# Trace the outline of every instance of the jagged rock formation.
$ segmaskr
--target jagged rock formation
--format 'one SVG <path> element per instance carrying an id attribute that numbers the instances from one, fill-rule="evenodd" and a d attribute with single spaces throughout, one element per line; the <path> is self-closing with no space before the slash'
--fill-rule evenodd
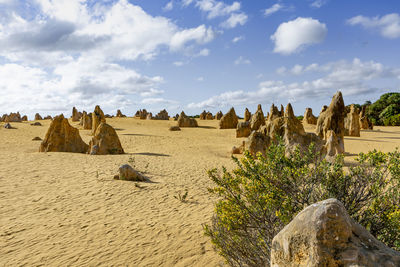
<path id="1" fill-rule="evenodd" d="M 219 128 L 222 129 L 234 129 L 236 128 L 238 123 L 238 119 L 235 112 L 234 108 L 232 107 L 229 111 L 229 112 L 222 116 L 222 117 L 219 123 Z"/>
<path id="2" fill-rule="evenodd" d="M 93 117 L 92 113 L 87 114 L 87 112 L 85 111 L 83 111 L 83 114 L 80 121 L 80 125 L 84 128 L 83 129 L 87 130 L 91 130 L 92 128 L 92 117 Z"/>
<path id="3" fill-rule="evenodd" d="M 352 136 L 359 137 L 360 135 L 360 122 L 359 113 L 355 106 L 353 105 L 350 106 L 350 110 L 347 114 L 344 120 L 345 130 L 344 135 L 347 136 Z"/>
<path id="4" fill-rule="evenodd" d="M 177 114 L 173 117 L 175 122 L 176 121 L 177 121 L 179 117 L 179 114 Z"/>
<path id="5" fill-rule="evenodd" d="M 325 105 L 321 108 L 320 115 L 328 109 L 328 106 Z"/>
<path id="6" fill-rule="evenodd" d="M 282 104 L 281 105 L 280 112 L 280 116 L 284 116 L 285 110 Z"/>
<path id="7" fill-rule="evenodd" d="M 336 151 L 341 154 L 344 153 L 344 127 L 345 107 L 343 99 L 341 92 L 337 92 L 333 97 L 330 106 L 324 111 L 320 115 L 317 121 L 316 134 L 324 140 L 328 140 L 327 132 L 332 129 L 335 134 L 335 138 L 337 138 L 337 142 L 332 142 L 338 145 L 337 146 Z"/>
<path id="8" fill-rule="evenodd" d="M 42 119 L 47 120 L 52 120 L 53 119 L 52 116 L 48 115 Z"/>
<path id="9" fill-rule="evenodd" d="M 28 121 L 28 119 L 27 115 L 23 115 L 25 116 L 22 116 L 21 121 Z"/>
<path id="10" fill-rule="evenodd" d="M 14 129 L 14 127 L 12 127 L 10 123 L 8 123 L 8 122 L 4 124 L 4 128 L 7 129 Z"/>
<path id="11" fill-rule="evenodd" d="M 129 164 L 125 164 L 119 167 L 119 175 L 114 176 L 115 180 L 116 179 L 131 181 L 146 181 L 146 178 L 141 174 L 137 171 L 132 168 Z"/>
<path id="12" fill-rule="evenodd" d="M 154 118 L 154 119 L 159 120 L 169 120 L 170 116 L 169 118 L 168 112 L 164 109 L 160 111 Z"/>
<path id="13" fill-rule="evenodd" d="M 86 153 L 88 149 L 88 145 L 82 140 L 79 134 L 79 130 L 71 126 L 66 118 L 62 114 L 55 117 L 51 123 L 43 141 L 42 142 L 39 149 L 39 152 L 67 152 L 82 153 Z"/>
<path id="14" fill-rule="evenodd" d="M 375 238 L 364 228 L 353 220 L 348 214 L 342 203 L 335 199 L 330 199 L 313 204 L 307 207 L 302 211 L 283 229 L 273 238 L 271 249 L 271 267 L 286 267 L 305 266 L 309 267 L 330 266 L 356 266 L 371 267 L 380 266 L 389 267 L 400 266 L 400 253 L 389 248 Z"/>
<path id="15" fill-rule="evenodd" d="M 252 116 L 250 120 L 250 127 L 252 131 L 257 130 L 262 126 L 263 126 L 267 123 L 265 123 L 265 118 L 262 109 L 261 105 L 259 103 L 257 110 Z"/>
<path id="16" fill-rule="evenodd" d="M 317 117 L 314 116 L 312 112 L 312 109 L 310 108 L 306 108 L 306 110 L 304 114 L 303 123 L 303 124 L 307 124 L 316 125 L 317 123 Z"/>
<path id="17" fill-rule="evenodd" d="M 78 111 L 74 106 L 72 110 L 72 114 L 71 118 L 73 122 L 79 121 L 82 115 L 82 113 L 78 112 Z"/>
<path id="18" fill-rule="evenodd" d="M 198 127 L 197 121 L 193 118 L 190 118 L 182 111 L 177 121 L 179 127 Z"/>
<path id="19" fill-rule="evenodd" d="M 11 113 L 7 115 L 8 114 L 5 114 L 2 116 L 0 121 L 3 122 L 22 122 L 22 120 L 21 116 L 19 112 L 15 113 Z"/>
<path id="20" fill-rule="evenodd" d="M 236 133 L 236 137 L 238 138 L 243 137 L 247 137 L 251 134 L 251 130 L 252 131 L 250 126 L 250 122 L 246 121 L 244 122 L 240 122 L 237 124 Z"/>
<path id="21" fill-rule="evenodd" d="M 211 112 L 207 112 L 206 116 L 206 120 L 213 120 L 214 118 L 214 117 Z"/>
<path id="22" fill-rule="evenodd" d="M 215 118 L 216 120 L 220 120 L 223 116 L 223 115 L 222 111 L 220 111 L 216 113 Z"/>
<path id="23" fill-rule="evenodd" d="M 153 118 L 152 114 L 150 111 L 148 114 L 147 112 L 146 120 L 152 120 Z"/>
<path id="24" fill-rule="evenodd" d="M 102 122 L 98 126 L 92 139 L 89 144 L 90 148 L 90 154 L 93 155 L 119 154 L 124 154 L 124 151 L 122 147 L 118 136 L 114 128 L 106 123 Z"/>
<path id="25" fill-rule="evenodd" d="M 250 121 L 251 117 L 251 114 L 249 110 L 247 109 L 249 108 L 246 108 L 244 114 L 244 121 Z"/>
<path id="26" fill-rule="evenodd" d="M 144 120 L 148 117 L 147 116 L 148 113 L 146 109 L 142 109 L 144 110 L 138 110 L 135 115 L 135 117 L 139 117 L 140 119 Z"/>
<path id="27" fill-rule="evenodd" d="M 116 117 L 120 118 L 125 117 L 127 116 L 123 114 L 122 113 L 120 109 L 119 110 L 118 108 L 116 115 Z"/>
<path id="28" fill-rule="evenodd" d="M 35 116 L 34 120 L 43 120 L 42 116 L 38 113 L 36 113 Z"/>
<path id="29" fill-rule="evenodd" d="M 366 112 L 367 106 L 363 106 L 359 115 L 359 117 L 360 125 L 361 129 L 365 129 L 365 130 L 369 129 L 371 130 L 373 129 L 373 125 L 372 123 L 369 119 Z"/>
<path id="30" fill-rule="evenodd" d="M 199 115 L 199 119 L 202 120 L 206 120 L 206 117 L 207 113 L 204 109 L 203 112 Z"/>
<path id="31" fill-rule="evenodd" d="M 92 114 L 92 125 L 91 129 L 92 131 L 92 135 L 94 135 L 98 126 L 101 124 L 99 123 L 104 123 L 106 122 L 106 118 L 105 118 L 104 114 L 99 105 L 96 105 L 96 106 L 93 113 Z"/>
<path id="32" fill-rule="evenodd" d="M 282 114 L 274 104 L 272 104 L 270 110 L 270 112 L 268 114 L 267 120 L 270 122 L 276 119 L 276 118 L 283 117 L 283 115 Z"/>

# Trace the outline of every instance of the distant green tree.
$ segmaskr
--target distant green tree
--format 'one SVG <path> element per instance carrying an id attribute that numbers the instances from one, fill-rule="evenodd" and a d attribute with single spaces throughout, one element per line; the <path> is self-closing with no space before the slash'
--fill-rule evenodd
<path id="1" fill-rule="evenodd" d="M 392 125 L 391 120 L 395 120 L 395 118 L 391 119 L 390 118 L 396 115 L 400 114 L 400 93 L 391 92 L 393 93 L 388 93 L 384 94 L 375 102 L 368 106 L 368 110 L 367 112 L 368 116 L 372 122 L 376 125 Z"/>

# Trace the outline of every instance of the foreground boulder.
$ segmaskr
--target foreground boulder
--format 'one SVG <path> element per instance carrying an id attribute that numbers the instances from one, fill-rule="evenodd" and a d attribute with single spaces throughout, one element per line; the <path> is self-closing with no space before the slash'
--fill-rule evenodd
<path id="1" fill-rule="evenodd" d="M 367 230 L 357 223 L 349 216 L 342 203 L 335 199 L 329 199 L 314 204 L 307 207 L 302 211 L 283 229 L 275 236 L 272 242 L 271 257 L 271 267 L 289 267 L 302 266 L 306 267 L 333 266 L 354 266 L 373 267 L 377 266 L 388 267 L 400 266 L 400 253 L 389 248 L 372 236 Z"/>
<path id="2" fill-rule="evenodd" d="M 170 117 L 169 116 L 167 111 L 165 110 L 167 109 L 164 109 L 162 110 L 157 114 L 156 115 L 154 118 L 154 119 L 159 120 L 169 120 Z"/>
<path id="3" fill-rule="evenodd" d="M 146 181 L 146 178 L 141 174 L 135 170 L 128 164 L 125 164 L 119 167 L 119 175 L 114 176 L 114 179 L 124 180 L 131 181 Z"/>
<path id="4" fill-rule="evenodd" d="M 333 97 L 331 103 L 327 109 L 321 113 L 317 121 L 316 133 L 321 139 L 327 140 L 327 134 L 330 129 L 334 132 L 337 139 L 337 144 L 338 146 L 336 150 L 339 153 L 344 153 L 344 127 L 345 107 L 343 99 L 341 92 L 337 92 Z"/>
<path id="5" fill-rule="evenodd" d="M 236 128 L 238 123 L 238 119 L 234 109 L 233 106 L 229 111 L 229 112 L 222 116 L 222 117 L 219 123 L 219 128 L 222 129 L 234 129 Z"/>
<path id="6" fill-rule="evenodd" d="M 179 116 L 178 120 L 177 120 L 179 128 L 180 127 L 198 127 L 197 121 L 193 118 L 187 117 L 183 110 Z"/>
<path id="7" fill-rule="evenodd" d="M 66 118 L 62 114 L 55 117 L 51 123 L 43 141 L 42 142 L 39 149 L 39 152 L 65 152 L 82 153 L 86 153 L 88 149 L 88 145 L 81 139 L 78 129 L 71 126 Z"/>
<path id="8" fill-rule="evenodd" d="M 251 131 L 250 122 L 246 121 L 242 122 L 239 122 L 237 125 L 236 132 L 236 136 L 237 138 L 244 137 L 248 137 L 251 133 Z"/>
<path id="9" fill-rule="evenodd" d="M 244 121 L 250 121 L 251 117 L 251 114 L 249 110 L 247 109 L 249 108 L 246 108 L 244 114 Z"/>
<path id="10" fill-rule="evenodd" d="M 92 131 L 92 135 L 94 135 L 98 126 L 101 124 L 99 123 L 105 123 L 106 121 L 106 119 L 103 112 L 100 107 L 101 106 L 96 105 L 96 106 L 93 113 L 92 114 L 92 125 L 91 129 Z"/>
<path id="11" fill-rule="evenodd" d="M 265 156 L 266 149 L 267 149 L 271 142 L 270 138 L 262 133 L 261 132 L 253 131 L 250 135 L 245 143 L 244 149 L 249 151 L 251 155 L 255 156 L 256 154 L 260 152 L 261 154 Z"/>
<path id="12" fill-rule="evenodd" d="M 114 128 L 103 121 L 97 128 L 93 137 L 89 144 L 90 148 L 90 154 L 93 155 L 119 154 L 124 154 L 124 151 L 122 147 L 118 136 Z"/>
<path id="13" fill-rule="evenodd" d="M 363 129 L 367 130 L 367 129 L 371 130 L 373 129 L 373 125 L 371 121 L 369 119 L 366 112 L 367 106 L 363 106 L 359 115 L 360 128 Z"/>
<path id="14" fill-rule="evenodd" d="M 347 136 L 351 136 L 360 137 L 360 122 L 359 115 L 358 111 L 354 105 L 352 105 L 350 106 L 350 110 L 347 114 L 344 121 L 345 129 L 345 131 L 344 135 Z"/>
<path id="15" fill-rule="evenodd" d="M 310 108 L 306 108 L 306 110 L 304 114 L 303 123 L 304 124 L 316 125 L 317 123 L 317 117 L 314 116 L 312 112 L 312 109 Z"/>
<path id="16" fill-rule="evenodd" d="M 259 103 L 257 110 L 252 116 L 250 120 L 250 126 L 252 131 L 257 130 L 262 126 L 263 126 L 267 123 L 265 123 L 264 113 L 263 113 L 261 105 Z"/>
<path id="17" fill-rule="evenodd" d="M 222 111 L 220 111 L 216 113 L 215 118 L 216 120 L 220 120 L 223 116 L 223 115 Z"/>

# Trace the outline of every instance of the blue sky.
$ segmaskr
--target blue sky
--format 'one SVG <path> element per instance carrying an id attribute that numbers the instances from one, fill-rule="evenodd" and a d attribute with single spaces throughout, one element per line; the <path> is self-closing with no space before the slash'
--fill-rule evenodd
<path id="1" fill-rule="evenodd" d="M 115 113 L 118 108 L 130 116 L 142 107 L 156 113 L 165 107 L 171 115 L 184 110 L 189 114 L 199 114 L 203 109 L 215 112 L 219 110 L 226 111 L 233 105 L 241 116 L 246 106 L 253 112 L 259 102 L 267 111 L 272 103 L 283 104 L 292 103 L 296 114 L 303 114 L 305 107 L 312 107 L 316 115 L 323 104 L 329 104 L 331 96 L 339 89 L 343 92 L 346 104 L 375 100 L 383 93 L 400 90 L 400 58 L 398 50 L 400 46 L 400 3 L 396 0 L 301 0 L 283 1 L 257 0 L 245 1 L 191 0 L 154 1 L 144 0 L 95 1 L 91 0 L 34 0 L 28 1 L 0 0 L 0 90 L 3 96 L 0 100 L 0 114 L 17 110 L 30 116 L 39 111 L 42 115 L 63 113 L 69 115 L 72 106 L 91 111 L 97 103 L 108 113 Z"/>

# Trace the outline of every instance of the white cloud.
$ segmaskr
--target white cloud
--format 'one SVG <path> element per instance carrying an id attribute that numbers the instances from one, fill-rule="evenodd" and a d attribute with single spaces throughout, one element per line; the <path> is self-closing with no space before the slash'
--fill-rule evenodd
<path id="1" fill-rule="evenodd" d="M 282 4 L 278 3 L 275 4 L 271 6 L 271 7 L 264 10 L 264 16 L 268 16 L 272 15 L 272 14 L 277 12 L 283 8 L 285 7 Z"/>
<path id="2" fill-rule="evenodd" d="M 196 28 L 188 29 L 180 31 L 174 34 L 170 42 L 170 46 L 173 51 L 180 50 L 184 45 L 190 41 L 194 41 L 199 44 L 204 44 L 209 42 L 213 40 L 215 35 L 212 29 L 213 28 L 206 28 L 205 25 L 201 25 Z"/>
<path id="3" fill-rule="evenodd" d="M 196 80 L 200 82 L 204 81 L 204 77 L 200 76 L 202 77 L 198 77 Z"/>
<path id="4" fill-rule="evenodd" d="M 316 0 L 314 1 L 309 5 L 314 8 L 319 8 L 326 4 L 328 1 L 329 0 Z"/>
<path id="5" fill-rule="evenodd" d="M 172 0 L 170 1 L 163 7 L 163 11 L 171 11 L 173 8 L 173 1 Z"/>
<path id="6" fill-rule="evenodd" d="M 196 57 L 201 56 L 208 56 L 210 54 L 210 50 L 205 48 L 203 49 L 196 55 L 195 54 Z"/>
<path id="7" fill-rule="evenodd" d="M 286 67 L 282 67 L 284 66 L 280 67 L 276 70 L 276 73 L 281 75 L 285 74 L 287 70 Z"/>
<path id="8" fill-rule="evenodd" d="M 379 79 L 400 79 L 400 68 L 395 68 L 385 67 L 380 63 L 372 61 L 368 61 L 364 62 L 356 58 L 350 62 L 344 60 L 335 62 L 328 63 L 320 67 L 321 71 L 326 72 L 323 76 L 312 80 L 294 83 L 286 83 L 282 81 L 264 81 L 259 84 L 259 89 L 254 91 L 245 91 L 241 90 L 225 92 L 198 103 L 192 103 L 187 106 L 190 108 L 213 108 L 223 106 L 248 105 L 262 102 L 269 103 L 277 99 L 285 99 L 288 101 L 293 102 L 311 98 L 315 99 L 328 97 L 333 94 L 336 90 L 341 90 L 344 95 L 353 95 L 373 93 L 380 90 L 371 84 L 373 81 Z M 301 66 L 299 69 L 306 70 L 308 67 Z M 317 68 L 315 64 L 311 64 L 312 68 Z"/>
<path id="9" fill-rule="evenodd" d="M 234 37 L 232 40 L 233 43 L 236 43 L 245 39 L 245 37 L 243 36 L 236 36 L 238 37 Z"/>
<path id="10" fill-rule="evenodd" d="M 189 5 L 194 1 L 192 0 L 182 0 L 182 6 L 185 7 Z"/>
<path id="11" fill-rule="evenodd" d="M 173 62 L 173 66 L 174 65 L 178 67 L 183 66 L 185 63 L 181 61 L 177 61 Z"/>
<path id="12" fill-rule="evenodd" d="M 212 19 L 217 17 L 229 15 L 234 12 L 239 11 L 241 7 L 240 3 L 235 1 L 230 5 L 228 5 L 221 1 L 209 0 L 200 0 L 196 2 L 196 6 L 202 11 L 208 13 L 207 17 L 209 18 L 207 19 Z"/>
<path id="13" fill-rule="evenodd" d="M 359 15 L 348 20 L 347 23 L 351 25 L 360 25 L 365 28 L 368 29 L 378 30 L 383 37 L 391 39 L 400 38 L 400 16 L 396 13 L 392 13 L 381 17 L 377 16 L 372 18 Z"/>
<path id="14" fill-rule="evenodd" d="M 280 53 L 286 55 L 297 52 L 304 48 L 305 46 L 313 44 L 321 43 L 325 39 L 327 32 L 327 28 L 325 24 L 321 23 L 317 20 L 310 18 L 306 18 L 298 17 L 297 19 L 280 24 L 277 29 L 275 33 L 271 36 L 271 40 L 275 42 L 274 53 Z"/>
<path id="15" fill-rule="evenodd" d="M 247 22 L 248 16 L 244 13 L 233 13 L 235 14 L 231 14 L 229 18 L 221 24 L 221 27 L 231 29 L 229 28 L 234 28 L 238 25 L 243 25 Z"/>
<path id="16" fill-rule="evenodd" d="M 236 65 L 247 65 L 251 64 L 251 61 L 249 60 L 244 58 L 244 57 L 241 56 L 235 60 L 234 63 Z"/>

